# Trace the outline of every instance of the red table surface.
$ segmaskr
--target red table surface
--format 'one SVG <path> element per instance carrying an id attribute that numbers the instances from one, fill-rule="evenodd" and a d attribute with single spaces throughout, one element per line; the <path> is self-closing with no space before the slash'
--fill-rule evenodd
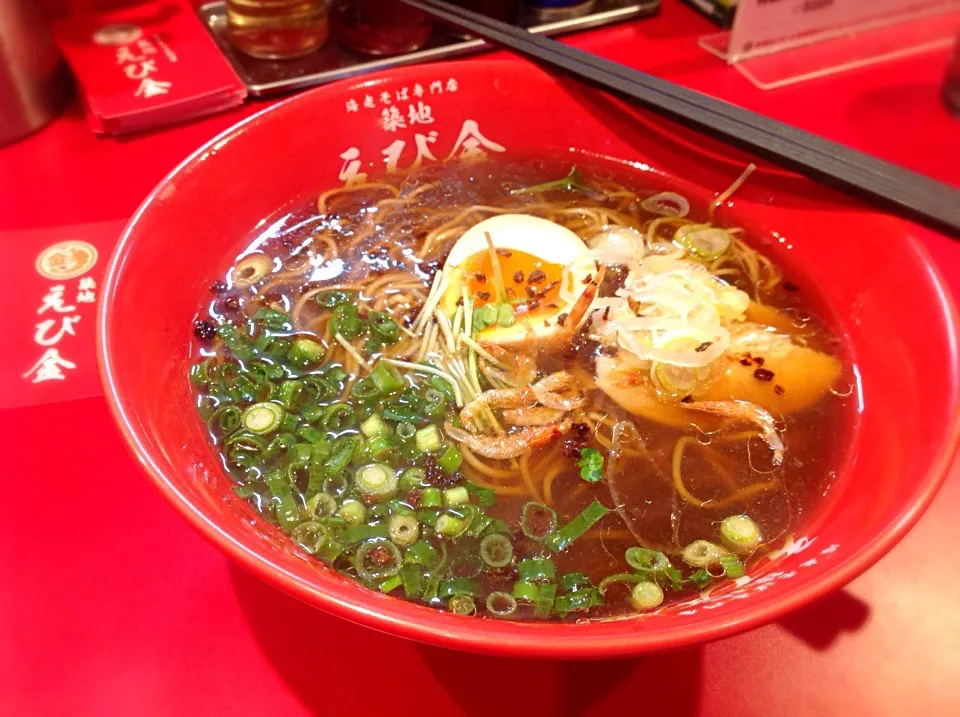
<path id="1" fill-rule="evenodd" d="M 955 466 L 939 497 L 912 533 L 880 564 L 842 590 L 779 622 L 739 636 L 686 650 L 634 659 L 592 663 L 514 662 L 425 647 L 367 630 L 307 607 L 238 569 L 190 528 L 150 487 L 126 452 L 101 397 L 0 411 L 0 483 L 8 499 L 0 524 L 0 715 L 276 715 L 388 713 L 392 715 L 598 714 L 741 715 L 960 715 L 960 612 L 956 608 L 960 574 L 951 552 L 960 542 L 960 464 Z M 779 118 L 951 183 L 960 185 L 960 123 L 949 116 L 938 98 L 947 52 L 935 52 L 765 93 L 696 46 L 696 39 L 714 28 L 675 0 L 665 0 L 660 17 L 578 35 L 572 44 Z M 127 218 L 150 188 L 191 150 L 245 115 L 265 106 L 261 103 L 174 129 L 121 139 L 93 137 L 78 106 L 33 137 L 0 151 L 0 232 Z M 960 244 L 918 229 L 956 293 L 960 293 Z"/>

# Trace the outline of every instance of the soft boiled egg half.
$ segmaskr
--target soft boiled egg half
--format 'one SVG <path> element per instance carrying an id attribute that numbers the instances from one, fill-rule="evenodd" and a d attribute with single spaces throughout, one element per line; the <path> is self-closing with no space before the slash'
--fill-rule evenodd
<path id="1" fill-rule="evenodd" d="M 527 340 L 548 338 L 563 329 L 566 319 L 562 314 L 569 313 L 572 302 L 561 300 L 561 285 L 564 280 L 563 269 L 588 250 L 586 245 L 573 231 L 546 219 L 525 214 L 504 214 L 485 219 L 467 230 L 453 246 L 443 268 L 447 284 L 440 303 L 441 309 L 449 316 L 454 316 L 465 289 L 475 308 L 498 304 L 492 253 L 496 257 L 507 303 L 513 307 L 513 321 L 492 322 L 478 333 L 478 338 L 501 345 L 516 344 Z M 589 281 L 590 271 L 581 267 L 567 274 L 563 295 L 576 299 Z M 494 248 L 491 253 L 488 236 Z"/>

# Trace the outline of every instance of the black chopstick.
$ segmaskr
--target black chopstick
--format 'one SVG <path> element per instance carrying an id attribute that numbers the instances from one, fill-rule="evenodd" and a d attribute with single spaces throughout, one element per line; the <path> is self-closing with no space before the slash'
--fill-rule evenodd
<path id="1" fill-rule="evenodd" d="M 534 35 L 525 30 L 438 0 L 400 0 L 448 24 L 457 26 L 491 42 L 561 70 L 583 81 L 633 101 L 661 115 L 753 153 L 765 159 L 857 196 L 874 200 L 886 207 L 939 230 L 960 237 L 960 191 L 945 184 L 797 128 L 546 38 Z"/>

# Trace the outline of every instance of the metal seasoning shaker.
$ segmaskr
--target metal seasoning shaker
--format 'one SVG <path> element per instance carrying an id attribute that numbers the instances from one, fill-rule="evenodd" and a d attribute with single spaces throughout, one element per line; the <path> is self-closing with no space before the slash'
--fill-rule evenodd
<path id="1" fill-rule="evenodd" d="M 51 37 L 37 0 L 0 0 L 0 145 L 10 143 L 27 135 L 43 126 L 61 111 L 70 97 L 72 83 L 67 67 Z"/>

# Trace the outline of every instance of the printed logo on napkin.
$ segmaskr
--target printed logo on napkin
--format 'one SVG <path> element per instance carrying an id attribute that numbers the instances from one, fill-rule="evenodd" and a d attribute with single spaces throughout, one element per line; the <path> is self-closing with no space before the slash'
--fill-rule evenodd
<path id="1" fill-rule="evenodd" d="M 246 95 L 246 89 L 227 62 L 189 4 L 172 0 L 159 0 L 100 14 L 72 16 L 54 24 L 54 36 L 78 78 L 85 98 L 89 122 L 95 131 L 113 133 L 138 130 L 179 121 L 239 105 Z"/>
<path id="2" fill-rule="evenodd" d="M 55 402 L 101 394 L 94 352 L 96 309 L 105 260 L 122 232 L 124 220 L 48 229 L 0 233 L 0 243 L 7 248 L 7 265 L 11 270 L 0 294 L 9 293 L 4 302 L 7 307 L 5 359 L 0 366 L 0 408 Z"/>

